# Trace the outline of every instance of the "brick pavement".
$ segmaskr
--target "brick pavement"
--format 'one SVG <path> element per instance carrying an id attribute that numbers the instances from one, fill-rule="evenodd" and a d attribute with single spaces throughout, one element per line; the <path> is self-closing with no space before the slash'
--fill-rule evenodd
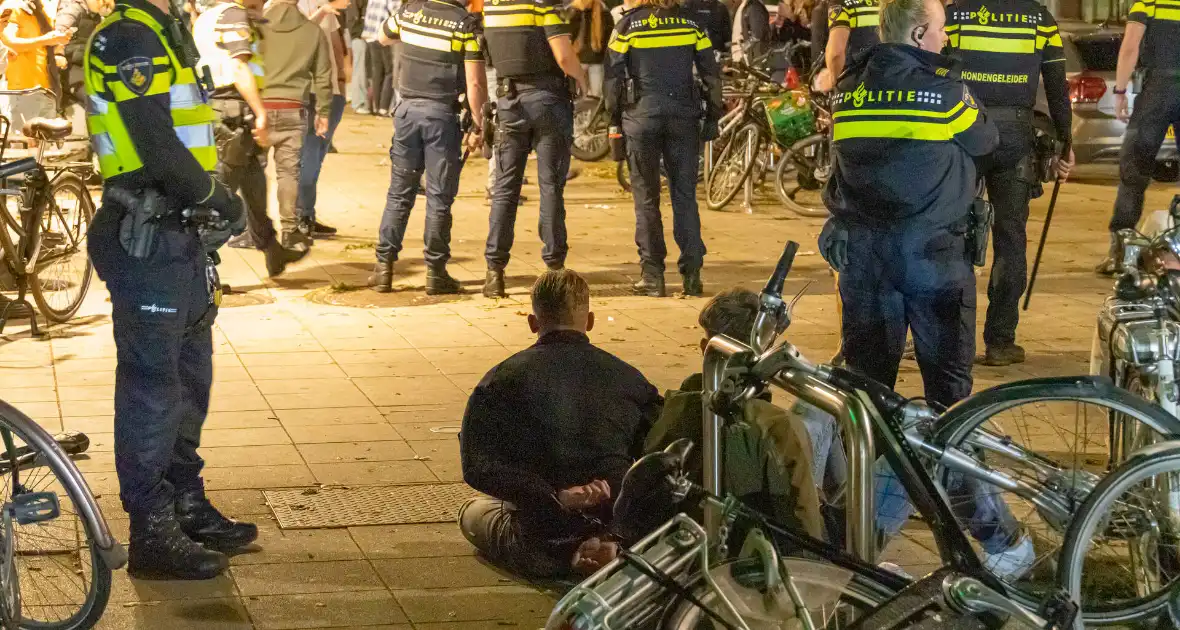
<path id="1" fill-rule="evenodd" d="M 486 163 L 470 160 L 455 208 L 452 272 L 470 291 L 463 299 L 435 304 L 420 297 L 425 275 L 419 252 L 423 205 L 419 202 L 394 283 L 405 290 L 384 297 L 359 289 L 369 271 L 387 176 L 388 122 L 349 116 L 336 137 L 340 152 L 327 160 L 321 185 L 321 218 L 341 228 L 340 238 L 318 242 L 312 256 L 278 280 L 266 280 L 261 253 L 224 250 L 223 279 L 245 294 L 232 295 L 217 320 L 214 400 L 204 436 L 207 483 L 213 500 L 229 514 L 261 523 L 258 550 L 235 557 L 229 575 L 205 583 L 136 583 L 117 571 L 111 603 L 101 628 L 267 628 L 358 627 L 433 630 L 538 627 L 553 599 L 488 567 L 474 556 L 453 524 L 351 527 L 346 529 L 279 530 L 261 492 L 275 488 L 461 481 L 455 434 L 467 393 L 489 367 L 532 341 L 524 321 L 528 286 L 540 269 L 535 186 L 525 187 L 531 201 L 521 208 L 506 301 L 479 298 L 488 210 L 481 200 Z M 591 164 L 566 188 L 572 267 L 594 283 L 595 342 L 638 366 L 660 388 L 672 387 L 700 365 L 695 317 L 703 299 L 627 297 L 621 287 L 638 273 L 631 202 L 613 185 L 613 167 Z M 18 321 L 0 339 L 0 393 L 50 430 L 84 430 L 93 441 L 88 455 L 79 462 L 120 540 L 126 540 L 127 520 L 118 505 L 112 451 L 114 353 L 105 289 L 96 282 L 80 316 L 42 341 L 30 340 Z M 1107 184 L 1070 184 L 1063 190 L 1033 309 L 1025 315 L 1020 336 L 1031 358 L 1021 367 L 976 370 L 977 389 L 1016 378 L 1085 372 L 1095 311 L 1109 285 L 1088 273 L 1105 246 L 1105 221 L 1115 189 Z M 702 212 L 708 255 L 704 276 L 707 292 L 741 282 L 756 289 L 788 238 L 804 243 L 788 291 L 814 281 L 798 307 L 790 338 L 812 359 L 823 360 L 835 350 L 837 327 L 831 282 L 813 243 L 821 222 L 795 218 L 767 199 L 754 214 Z M 911 362 L 903 367 L 901 389 L 917 393 L 921 382 Z M 1030 233 L 1037 238 L 1047 198 L 1034 203 Z M 1149 194 L 1149 206 L 1164 207 L 1171 193 L 1158 185 Z M 890 556 L 915 558 L 909 549 L 893 548 Z M 982 319 L 986 277 L 979 282 Z"/>

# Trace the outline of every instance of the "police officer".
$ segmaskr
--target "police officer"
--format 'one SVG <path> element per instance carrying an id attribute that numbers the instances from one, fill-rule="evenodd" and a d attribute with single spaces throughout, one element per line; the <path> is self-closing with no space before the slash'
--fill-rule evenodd
<path id="1" fill-rule="evenodd" d="M 1142 213 L 1145 189 L 1150 182 L 1157 154 L 1169 127 L 1180 122 L 1180 91 L 1176 87 L 1180 71 L 1180 16 L 1169 3 L 1152 0 L 1138 0 L 1131 6 L 1118 58 L 1114 90 L 1115 98 L 1115 113 L 1119 120 L 1128 121 L 1120 156 L 1120 183 L 1109 228 L 1111 235 L 1110 254 L 1095 268 L 1099 274 L 1112 275 L 1116 270 L 1119 256 L 1115 234 L 1118 230 L 1135 227 Z M 1127 89 L 1135 69 L 1140 65 L 1145 69 L 1141 92 L 1136 96 L 1134 114 L 1128 115 Z"/>
<path id="2" fill-rule="evenodd" d="M 221 289 L 206 251 L 215 249 L 229 234 L 203 241 L 194 227 L 181 219 L 183 209 L 204 208 L 245 229 L 242 203 L 211 175 L 217 166 L 213 127 L 216 117 L 193 70 L 196 55 L 187 31 L 167 14 L 167 0 L 119 0 L 113 12 L 97 29 L 84 56 L 89 104 L 88 127 L 104 180 L 104 200 L 89 232 L 89 254 L 110 292 L 117 356 L 115 400 L 115 459 L 123 506 L 130 516 L 129 574 L 137 578 L 206 579 L 216 576 L 229 565 L 222 551 L 240 548 L 257 538 L 256 526 L 227 520 L 207 500 L 200 475 L 203 462 L 197 451 L 209 401 L 212 373 L 212 326 Z M 154 235 L 141 225 L 146 213 L 153 217 Z"/>
<path id="3" fill-rule="evenodd" d="M 1066 79 L 1063 48 L 1057 25 L 1049 11 L 1033 0 L 959 0 L 947 8 L 948 51 L 962 60 L 962 77 L 1000 131 L 1000 145 L 993 154 L 979 164 L 994 211 L 993 240 L 994 257 L 988 288 L 988 305 L 983 336 L 986 348 L 982 363 L 997 367 L 1025 361 L 1024 349 L 1015 343 L 1019 299 L 1026 285 L 1026 229 L 1031 193 L 1041 180 L 1034 167 L 1035 137 L 1032 123 L 1038 85 L 1043 74 L 1048 107 L 1057 138 L 1068 147 L 1071 133 L 1071 106 Z M 1058 163 L 1058 173 L 1066 178 L 1073 161 L 1069 151 Z"/>
<path id="4" fill-rule="evenodd" d="M 377 263 L 370 284 L 378 293 L 391 291 L 393 265 L 400 253 L 411 209 L 418 194 L 419 179 L 426 170 L 427 217 L 424 237 L 427 268 L 426 291 L 428 295 L 458 293 L 461 285 L 445 269 L 450 256 L 451 210 L 458 187 L 461 167 L 460 156 L 463 132 L 459 120 L 459 95 L 466 92 L 471 112 L 481 112 L 487 97 L 485 66 L 480 42 L 482 29 L 478 17 L 469 13 L 460 0 L 415 0 L 402 5 L 383 26 L 382 42 L 401 41 L 399 71 L 396 80 L 399 99 L 394 111 L 395 131 L 390 150 L 391 178 L 376 251 Z M 467 146 L 470 151 L 480 146 L 481 129 L 475 125 L 467 133 Z"/>
<path id="5" fill-rule="evenodd" d="M 220 178 L 231 190 L 242 194 L 249 214 L 249 241 L 244 236 L 238 243 L 250 242 L 265 253 L 268 275 L 281 275 L 287 264 L 300 260 L 307 252 L 312 238 L 297 229 L 295 216 L 283 217 L 283 232 L 280 244 L 267 211 L 266 168 L 267 116 L 261 98 L 264 76 L 259 33 L 253 24 L 246 5 L 236 0 L 220 0 L 213 8 L 201 14 L 194 24 L 193 34 L 200 52 L 200 63 L 209 68 L 213 80 L 212 105 L 221 119 L 216 128 Z M 261 1 L 247 0 L 251 11 L 260 11 Z"/>
<path id="6" fill-rule="evenodd" d="M 719 69 L 711 40 L 697 24 L 685 18 L 676 0 L 638 0 L 616 25 L 608 49 L 604 92 L 607 110 L 615 126 L 621 123 L 627 145 L 636 215 L 636 237 L 641 263 L 641 279 L 634 287 L 639 294 L 657 297 L 665 296 L 664 260 L 667 253 L 659 208 L 661 157 L 667 169 L 673 213 L 673 232 L 681 253 L 678 263 L 685 295 L 701 296 L 703 290 L 700 271 L 706 249 L 701 237 L 696 188 L 702 119 L 712 138 L 716 136 L 717 119 L 722 109 Z M 705 86 L 705 95 L 700 94 L 694 78 L 694 67 Z M 702 108 L 702 96 L 707 96 L 708 107 Z"/>
<path id="7" fill-rule="evenodd" d="M 820 74 L 819 86 L 822 91 L 827 91 L 833 88 L 847 64 L 854 56 L 871 48 L 878 43 L 878 0 L 828 0 L 827 37 L 824 56 L 826 71 Z"/>
<path id="8" fill-rule="evenodd" d="M 732 33 L 732 21 L 728 9 L 718 0 L 685 0 L 681 6 L 681 16 L 694 22 L 706 33 L 714 49 L 719 53 L 729 52 Z"/>
<path id="9" fill-rule="evenodd" d="M 833 115 L 834 171 L 823 197 L 832 215 L 821 234 L 820 249 L 838 273 L 843 309 L 842 332 L 846 365 L 890 387 L 894 386 L 908 328 L 912 332 L 928 401 L 948 406 L 971 393 L 975 318 L 975 279 L 965 237 L 978 177 L 973 159 L 993 151 L 999 135 L 941 51 L 946 40 L 944 6 L 937 0 L 886 0 L 880 9 L 882 43 L 854 59 L 839 82 Z"/>
<path id="10" fill-rule="evenodd" d="M 496 170 L 491 202 L 490 223 L 485 255 L 488 266 L 483 294 L 489 297 L 504 297 L 504 268 L 508 264 L 525 165 L 530 150 L 536 150 L 540 198 L 539 234 L 543 242 L 542 258 L 549 269 L 562 269 L 568 250 L 565 221 L 564 188 L 569 167 L 573 130 L 573 106 L 569 78 L 575 82 L 579 93 L 587 93 L 587 79 L 571 43 L 567 20 L 560 0 L 487 0 L 484 5 L 484 28 L 489 57 L 497 73 L 497 142 L 495 150 Z"/>

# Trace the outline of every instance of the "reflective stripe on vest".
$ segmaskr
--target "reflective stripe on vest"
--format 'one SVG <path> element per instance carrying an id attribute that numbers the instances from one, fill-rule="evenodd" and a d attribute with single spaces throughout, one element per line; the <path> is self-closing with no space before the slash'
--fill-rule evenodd
<path id="1" fill-rule="evenodd" d="M 170 110 L 174 132 L 204 170 L 211 172 L 216 169 L 217 159 L 213 125 L 217 118 L 216 112 L 208 105 L 193 69 L 183 66 L 169 45 L 162 26 L 146 12 L 132 8 L 125 8 L 110 15 L 95 31 L 92 37 L 120 20 L 127 19 L 145 24 L 158 36 L 168 55 L 152 59 L 153 65 L 168 67 L 155 71 L 142 97 L 149 97 L 168 93 L 170 100 Z M 118 108 L 119 103 L 141 98 L 124 84 L 116 68 L 107 66 L 92 55 L 88 44 L 84 61 L 88 106 L 87 122 L 93 148 L 99 159 L 100 171 L 104 178 L 137 171 L 143 167 L 143 161 L 128 132 Z"/>
<path id="2" fill-rule="evenodd" d="M 237 5 L 231 1 L 224 1 L 199 16 L 193 26 L 193 33 L 200 55 L 199 66 L 209 66 L 215 87 L 219 88 L 233 86 L 236 78 L 234 59 L 219 45 L 218 22 L 225 11 Z M 251 55 L 247 64 L 260 91 L 265 87 L 265 74 L 260 45 L 262 40 L 252 31 L 250 46 Z"/>

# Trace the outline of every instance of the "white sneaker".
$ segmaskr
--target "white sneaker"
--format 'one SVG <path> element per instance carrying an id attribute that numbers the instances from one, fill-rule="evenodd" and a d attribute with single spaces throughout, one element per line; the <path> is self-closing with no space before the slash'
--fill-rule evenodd
<path id="1" fill-rule="evenodd" d="M 898 565 L 892 562 L 882 561 L 877 566 L 878 568 L 907 579 L 912 580 L 913 576 Z"/>
<path id="2" fill-rule="evenodd" d="M 985 568 L 998 577 L 1009 582 L 1015 582 L 1027 574 L 1034 564 L 1036 559 L 1035 551 L 1031 537 L 1026 531 L 1013 546 L 1006 550 L 997 554 L 983 553 L 983 561 Z"/>
<path id="3" fill-rule="evenodd" d="M 362 106 L 354 110 L 356 114 L 361 115 L 368 115 L 372 112 L 366 107 Z"/>

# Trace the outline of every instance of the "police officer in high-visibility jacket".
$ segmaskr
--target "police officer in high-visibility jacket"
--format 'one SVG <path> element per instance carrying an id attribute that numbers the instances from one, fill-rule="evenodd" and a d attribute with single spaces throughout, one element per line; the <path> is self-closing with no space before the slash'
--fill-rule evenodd
<path id="1" fill-rule="evenodd" d="M 1115 273 L 1119 256 L 1115 234 L 1122 229 L 1135 227 L 1142 213 L 1145 191 L 1150 182 L 1157 154 L 1169 129 L 1180 122 L 1180 90 L 1176 89 L 1180 76 L 1180 7 L 1166 0 L 1137 0 L 1130 8 L 1118 58 L 1114 89 L 1116 118 L 1129 123 L 1124 134 L 1120 158 L 1120 183 L 1109 228 L 1111 235 L 1111 253 L 1095 268 L 1098 273 L 1109 276 Z M 1134 71 L 1139 65 L 1144 68 L 1142 87 L 1135 100 L 1133 114 L 1129 114 L 1127 91 Z"/>
<path id="2" fill-rule="evenodd" d="M 829 0 L 827 29 L 828 33 L 824 52 L 825 70 L 820 74 L 818 87 L 825 92 L 832 89 L 846 65 L 853 57 L 871 48 L 879 41 L 878 32 L 878 0 Z"/>
<path id="3" fill-rule="evenodd" d="M 975 280 L 965 236 L 975 197 L 977 174 L 974 158 L 989 154 L 998 144 L 998 133 L 941 51 L 946 40 L 944 6 L 937 0 L 886 0 L 881 6 L 882 43 L 854 59 L 837 86 L 833 118 L 834 171 L 823 197 L 832 215 L 821 236 L 821 251 L 839 274 L 839 292 L 844 304 L 842 330 L 846 365 L 890 387 L 894 386 L 908 328 L 912 332 L 927 399 L 946 407 L 971 393 L 975 320 Z"/>
<path id="4" fill-rule="evenodd" d="M 1040 179 L 1034 166 L 1035 140 L 1032 114 L 1042 76 L 1049 111 L 1058 140 L 1066 147 L 1070 144 L 1072 118 L 1061 37 L 1050 11 L 1033 0 L 958 0 L 947 8 L 948 51 L 962 60 L 962 77 L 1000 132 L 1000 145 L 993 154 L 980 163 L 989 199 L 994 206 L 993 245 L 994 254 L 988 289 L 988 306 L 983 335 L 986 348 L 982 363 L 997 367 L 1025 361 L 1024 349 L 1015 343 L 1019 309 L 1018 304 L 1026 284 L 1026 229 L 1030 198 Z M 1058 164 L 1058 174 L 1067 177 L 1073 161 L 1070 150 Z"/>
<path id="5" fill-rule="evenodd" d="M 636 237 L 641 265 L 641 279 L 634 287 L 639 294 L 657 297 L 665 296 L 664 268 L 667 251 L 659 208 L 661 158 L 667 170 L 673 214 L 673 233 L 681 254 L 678 263 L 685 295 L 701 295 L 703 290 L 700 272 L 706 248 L 702 239 L 696 193 L 698 162 L 703 123 L 713 138 L 722 108 L 719 70 L 713 45 L 701 26 L 684 18 L 676 0 L 640 0 L 617 24 L 608 46 L 604 93 L 608 113 L 614 125 L 621 124 L 627 148 L 636 213 Z M 695 83 L 694 69 L 704 85 L 704 95 Z M 709 104 L 702 108 L 702 98 Z"/>
<path id="6" fill-rule="evenodd" d="M 200 64 L 208 68 L 213 82 L 212 105 L 221 119 L 216 128 L 218 144 L 219 176 L 232 191 L 241 193 L 248 211 L 249 235 L 231 242 L 231 247 L 254 247 L 265 252 L 268 275 L 280 275 L 288 264 L 299 260 L 308 252 L 313 236 L 300 230 L 295 215 L 282 217 L 282 232 L 280 240 L 267 213 L 267 185 L 266 174 L 268 117 L 260 95 L 265 81 L 260 35 L 252 21 L 251 12 L 260 13 L 262 3 L 258 0 L 220 0 L 214 7 L 201 14 L 193 25 L 193 35 L 200 53 Z"/>
<path id="7" fill-rule="evenodd" d="M 169 16 L 167 0 L 121 0 L 94 33 L 85 55 L 89 132 L 104 180 L 104 199 L 89 231 L 89 254 L 110 292 L 117 357 L 114 410 L 115 460 L 123 506 L 130 516 L 130 574 L 137 578 L 206 579 L 220 574 L 229 564 L 221 551 L 246 546 L 258 536 L 256 526 L 226 519 L 208 502 L 200 474 L 203 462 L 197 451 L 209 402 L 212 379 L 212 325 L 221 291 L 209 256 L 229 235 L 224 226 L 200 233 L 183 212 L 196 208 L 200 217 L 213 211 L 240 231 L 246 226 L 241 202 L 211 175 L 217 168 L 213 126 L 217 118 L 194 71 L 195 53 L 186 30 Z"/>
<path id="8" fill-rule="evenodd" d="M 505 297 L 504 270 L 509 261 L 522 182 L 529 152 L 536 151 L 540 212 L 538 231 L 543 244 L 541 258 L 549 269 L 563 269 L 568 250 L 564 198 L 565 182 L 569 172 L 570 150 L 573 139 L 573 96 L 569 81 L 576 83 L 576 92 L 586 94 L 587 78 L 573 47 L 563 4 L 560 0 L 487 0 L 484 5 L 484 32 L 489 59 L 496 72 L 497 113 L 494 181 L 490 191 L 491 209 L 485 255 L 487 269 L 483 294 L 488 297 Z"/>

